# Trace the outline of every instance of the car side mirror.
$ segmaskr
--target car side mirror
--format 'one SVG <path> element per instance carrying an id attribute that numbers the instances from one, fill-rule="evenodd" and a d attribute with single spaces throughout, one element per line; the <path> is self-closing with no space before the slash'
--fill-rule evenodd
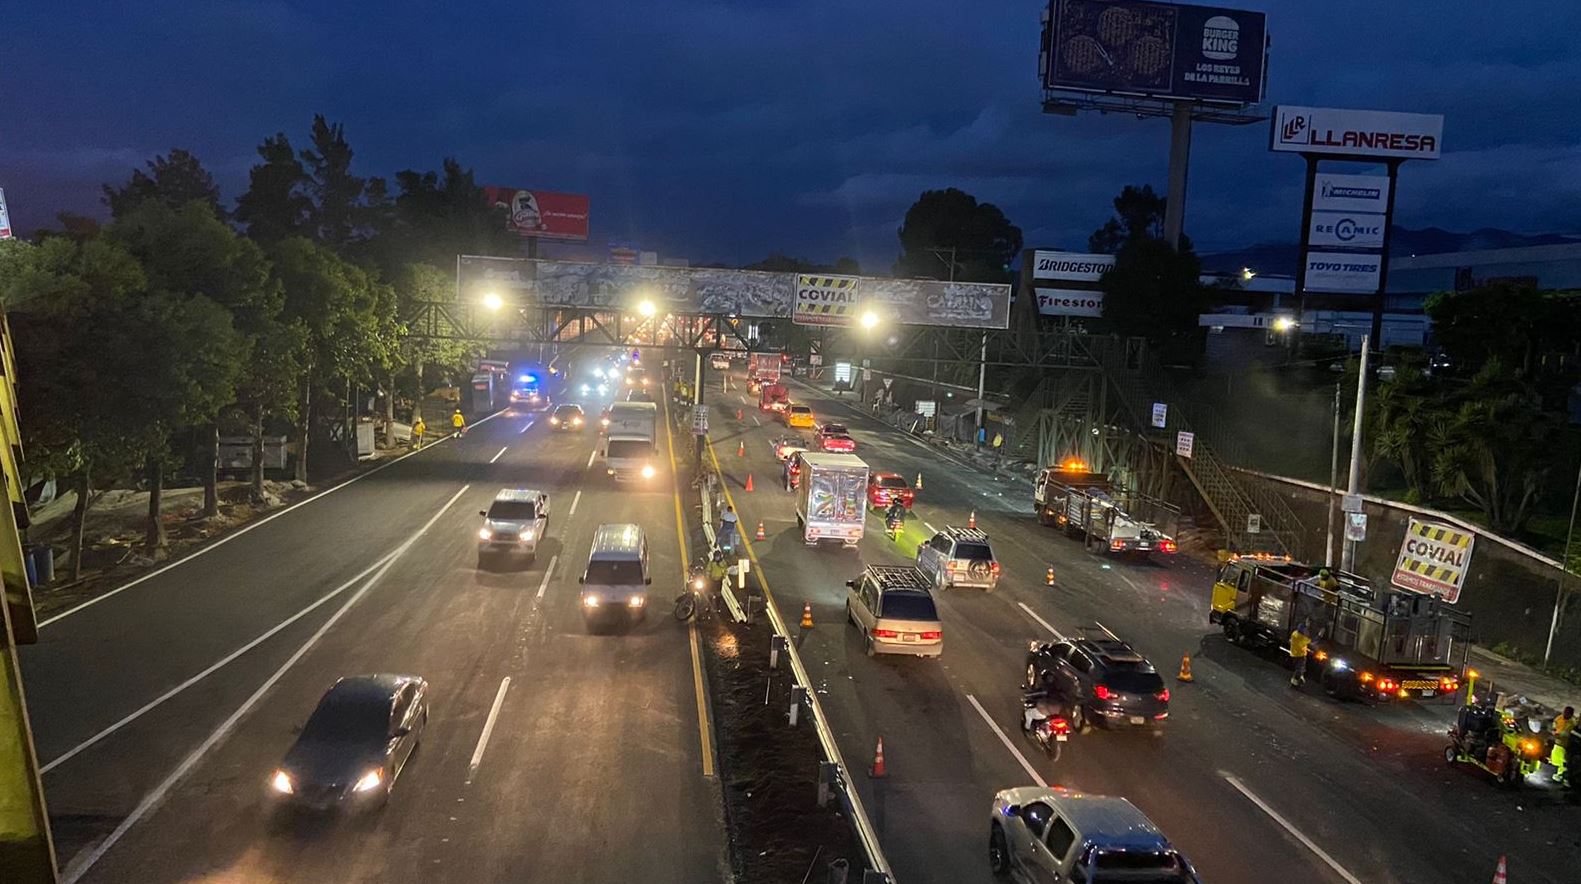
<path id="1" fill-rule="evenodd" d="M 1019 815 L 1021 810 L 1020 805 L 1011 805 L 1006 807 L 1003 812 L 1006 817 L 1015 817 Z"/>
<path id="2" fill-rule="evenodd" d="M 644 580 L 645 585 L 651 585 L 653 581 L 651 576 L 647 576 Z"/>
<path id="3" fill-rule="evenodd" d="M 855 589 L 857 584 L 855 580 L 851 579 L 844 582 L 846 586 L 851 589 Z"/>
<path id="4" fill-rule="evenodd" d="M 578 579 L 579 584 L 585 584 L 585 575 L 580 575 Z"/>
<path id="5" fill-rule="evenodd" d="M 482 516 L 486 517 L 487 513 L 487 511 L 485 510 L 481 510 L 477 512 L 481 516 Z"/>
<path id="6" fill-rule="evenodd" d="M 401 727 L 394 730 L 393 735 L 394 737 L 399 738 L 405 737 L 411 733 L 410 727 Z"/>

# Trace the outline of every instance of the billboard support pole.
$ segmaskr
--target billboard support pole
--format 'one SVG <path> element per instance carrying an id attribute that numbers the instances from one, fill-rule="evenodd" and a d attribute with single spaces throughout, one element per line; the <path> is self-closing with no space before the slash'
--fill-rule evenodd
<path id="1" fill-rule="evenodd" d="M 1191 136 L 1193 101 L 1173 101 L 1171 120 L 1171 135 L 1168 178 L 1164 225 L 1164 238 L 1176 252 L 1180 251 L 1185 207 Z"/>
<path id="2" fill-rule="evenodd" d="M 1371 337 L 1374 344 L 1382 352 L 1382 328 L 1385 306 L 1385 293 L 1387 289 L 1387 276 L 1390 260 L 1389 255 L 1397 189 L 1397 175 L 1402 159 L 1389 159 L 1387 163 L 1387 176 L 1389 183 L 1389 190 L 1385 211 L 1383 237 L 1380 257 L 1379 284 L 1375 297 L 1371 328 Z"/>
<path id="3" fill-rule="evenodd" d="M 1365 407 L 1365 392 L 1369 369 L 1370 337 L 1364 336 L 1361 349 L 1355 408 L 1347 490 L 1350 495 L 1359 494 L 1361 463 L 1362 437 Z M 1356 542 L 1347 537 L 1343 543 L 1341 569 L 1355 574 Z"/>
<path id="4" fill-rule="evenodd" d="M 1314 200 L 1313 196 L 1319 160 L 1317 156 L 1312 154 L 1301 154 L 1306 162 L 1306 172 L 1298 264 L 1295 286 L 1295 292 L 1298 299 L 1298 324 L 1296 332 L 1299 341 L 1299 335 L 1305 331 L 1305 316 L 1307 304 L 1306 282 L 1307 276 L 1307 255 L 1310 245 L 1310 238 Z"/>

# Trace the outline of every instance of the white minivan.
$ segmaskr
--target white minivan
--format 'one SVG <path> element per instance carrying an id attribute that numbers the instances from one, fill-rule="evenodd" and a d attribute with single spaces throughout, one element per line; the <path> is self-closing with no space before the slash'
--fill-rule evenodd
<path id="1" fill-rule="evenodd" d="M 585 622 L 620 618 L 628 623 L 644 618 L 648 600 L 648 587 L 652 581 L 649 564 L 649 547 L 643 528 L 630 523 L 600 524 L 595 532 L 587 566 L 579 580 L 581 586 L 580 597 Z"/>

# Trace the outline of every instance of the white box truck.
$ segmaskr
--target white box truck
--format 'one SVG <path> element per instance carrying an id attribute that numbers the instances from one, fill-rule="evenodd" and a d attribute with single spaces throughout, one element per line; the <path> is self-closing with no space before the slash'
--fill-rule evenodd
<path id="1" fill-rule="evenodd" d="M 621 402 L 611 406 L 609 417 L 610 421 L 601 449 L 607 473 L 618 482 L 650 482 L 657 476 L 659 469 L 659 455 L 657 447 L 657 404 L 650 402 Z"/>
<path id="2" fill-rule="evenodd" d="M 856 455 L 805 451 L 797 455 L 801 461 L 801 474 L 797 489 L 796 510 L 798 525 L 808 546 L 824 540 L 839 540 L 847 547 L 856 547 L 863 536 L 865 524 L 867 486 L 869 479 L 869 466 Z"/>

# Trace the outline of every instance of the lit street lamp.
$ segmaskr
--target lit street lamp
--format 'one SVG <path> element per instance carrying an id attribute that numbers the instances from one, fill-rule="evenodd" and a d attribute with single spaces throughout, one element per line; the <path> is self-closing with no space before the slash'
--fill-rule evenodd
<path id="1" fill-rule="evenodd" d="M 865 330 L 871 330 L 877 327 L 880 321 L 878 314 L 872 310 L 865 310 L 860 317 L 860 323 Z"/>
<path id="2" fill-rule="evenodd" d="M 504 302 L 500 295 L 491 291 L 484 294 L 482 300 L 482 305 L 488 310 L 492 312 L 497 312 L 504 306 Z"/>
<path id="3" fill-rule="evenodd" d="M 645 299 L 638 304 L 638 313 L 645 318 L 651 318 L 656 315 L 656 305 L 650 300 Z"/>

